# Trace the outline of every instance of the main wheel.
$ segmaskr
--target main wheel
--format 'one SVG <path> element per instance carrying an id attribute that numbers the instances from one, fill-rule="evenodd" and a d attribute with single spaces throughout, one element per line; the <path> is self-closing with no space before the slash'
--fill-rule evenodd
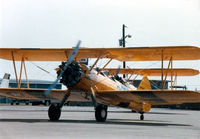
<path id="1" fill-rule="evenodd" d="M 103 105 L 98 105 L 96 108 L 95 113 L 95 117 L 97 122 L 105 122 L 107 117 L 107 106 Z"/>
<path id="2" fill-rule="evenodd" d="M 59 120 L 61 114 L 61 110 L 59 106 L 55 106 L 54 104 L 51 104 L 48 111 L 48 115 L 50 120 L 53 121 Z"/>

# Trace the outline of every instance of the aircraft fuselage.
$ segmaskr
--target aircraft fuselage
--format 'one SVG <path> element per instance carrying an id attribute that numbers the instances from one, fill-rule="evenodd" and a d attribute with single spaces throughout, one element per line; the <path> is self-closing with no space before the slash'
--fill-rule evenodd
<path id="1" fill-rule="evenodd" d="M 94 69 L 90 71 L 89 68 L 84 65 L 82 65 L 83 70 L 85 70 L 85 72 L 82 76 L 82 77 L 79 83 L 78 83 L 73 87 L 69 89 L 74 90 L 80 90 L 88 93 L 87 94 L 86 96 L 90 96 L 92 92 L 90 91 L 94 90 L 94 92 L 97 92 L 103 90 L 108 90 L 125 91 L 136 90 L 136 88 L 134 86 L 127 83 L 125 85 L 116 80 L 111 78 L 104 74 L 105 73 L 99 72 L 99 73 L 95 70 Z M 117 106 L 126 108 L 133 109 L 139 112 L 147 112 L 149 111 L 151 107 L 149 104 L 137 102 L 136 100 L 135 102 L 133 97 L 133 101 L 129 102 L 121 102 L 121 100 L 120 98 L 118 99 L 117 93 L 116 96 L 112 96 L 116 99 L 107 99 L 100 97 L 97 96 L 96 99 L 98 103 L 102 103 L 103 104 Z M 84 97 L 87 99 L 88 99 L 88 97 Z M 126 104 L 127 105 L 122 105 L 122 104 Z"/>

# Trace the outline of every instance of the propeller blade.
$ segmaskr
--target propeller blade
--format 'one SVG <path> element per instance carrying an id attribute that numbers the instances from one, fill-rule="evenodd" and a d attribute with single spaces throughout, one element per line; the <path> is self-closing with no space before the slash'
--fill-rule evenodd
<path id="1" fill-rule="evenodd" d="M 57 82 L 59 81 L 63 74 L 66 69 L 67 69 L 68 65 L 70 65 L 74 59 L 76 55 L 78 52 L 79 47 L 81 43 L 81 41 L 79 40 L 76 46 L 73 50 L 70 56 L 65 64 L 65 65 L 59 76 L 57 78 L 48 89 L 49 90 L 45 91 L 44 95 L 45 93 L 45 97 L 46 96 L 50 95 L 48 94 L 51 93 L 52 89 L 56 86 Z"/>

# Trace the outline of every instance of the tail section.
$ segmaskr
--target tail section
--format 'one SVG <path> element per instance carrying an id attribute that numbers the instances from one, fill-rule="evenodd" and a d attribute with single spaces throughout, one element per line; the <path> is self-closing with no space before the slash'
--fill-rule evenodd
<path id="1" fill-rule="evenodd" d="M 10 74 L 6 73 L 5 73 L 0 85 L 0 88 L 9 88 L 9 86 Z"/>
<path id="2" fill-rule="evenodd" d="M 140 84 L 137 89 L 138 90 L 151 90 L 151 87 L 150 82 L 148 78 L 149 77 L 144 76 L 141 82 L 140 83 Z"/>

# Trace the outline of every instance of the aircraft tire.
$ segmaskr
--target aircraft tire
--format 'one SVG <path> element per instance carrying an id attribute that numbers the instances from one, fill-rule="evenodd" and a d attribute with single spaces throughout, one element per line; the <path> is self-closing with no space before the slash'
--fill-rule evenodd
<path id="1" fill-rule="evenodd" d="M 105 122 L 107 117 L 107 106 L 103 105 L 98 105 L 96 108 L 95 113 L 95 117 L 97 122 Z"/>
<path id="2" fill-rule="evenodd" d="M 49 108 L 48 113 L 49 118 L 51 121 L 55 121 L 59 120 L 59 119 L 61 115 L 61 108 L 58 106 L 53 105 L 55 104 L 51 104 Z"/>

